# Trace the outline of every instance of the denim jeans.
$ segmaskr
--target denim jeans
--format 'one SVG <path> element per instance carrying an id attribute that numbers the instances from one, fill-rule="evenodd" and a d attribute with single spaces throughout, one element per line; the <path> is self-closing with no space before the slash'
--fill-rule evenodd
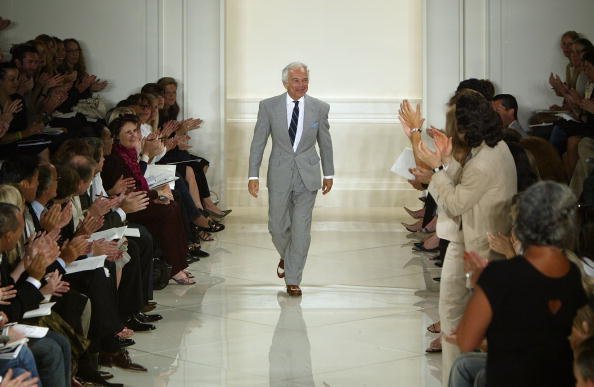
<path id="1" fill-rule="evenodd" d="M 449 379 L 449 387 L 482 387 L 486 386 L 486 368 L 487 354 L 485 353 L 470 352 L 461 354 L 457 357 L 452 366 Z"/>
<path id="2" fill-rule="evenodd" d="M 13 377 L 16 377 L 28 371 L 31 373 L 31 377 L 39 377 L 36 365 L 35 360 L 31 351 L 27 345 L 24 345 L 18 355 L 15 359 L 5 360 L 0 360 L 0 376 L 4 376 L 9 369 L 13 369 Z"/>

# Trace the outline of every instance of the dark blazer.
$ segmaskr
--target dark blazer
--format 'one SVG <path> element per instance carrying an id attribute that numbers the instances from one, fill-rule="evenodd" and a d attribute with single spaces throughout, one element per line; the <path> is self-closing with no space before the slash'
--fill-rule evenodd
<path id="1" fill-rule="evenodd" d="M 0 305 L 0 311 L 3 311 L 7 316 L 10 321 L 17 321 L 21 320 L 25 312 L 31 310 L 38 308 L 40 303 L 44 298 L 40 291 L 33 285 L 25 280 L 19 280 L 16 284 L 10 275 L 11 270 L 7 259 L 3 257 L 0 263 L 0 272 L 1 286 L 3 287 L 13 285 L 17 292 L 16 297 L 10 300 L 10 305 Z"/>

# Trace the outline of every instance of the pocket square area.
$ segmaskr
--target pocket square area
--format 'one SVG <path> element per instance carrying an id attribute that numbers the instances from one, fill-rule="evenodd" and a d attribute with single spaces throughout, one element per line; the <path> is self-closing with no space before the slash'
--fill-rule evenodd
<path id="1" fill-rule="evenodd" d="M 314 122 L 311 126 L 311 128 L 316 129 L 319 127 L 319 122 L 315 121 L 317 122 Z"/>

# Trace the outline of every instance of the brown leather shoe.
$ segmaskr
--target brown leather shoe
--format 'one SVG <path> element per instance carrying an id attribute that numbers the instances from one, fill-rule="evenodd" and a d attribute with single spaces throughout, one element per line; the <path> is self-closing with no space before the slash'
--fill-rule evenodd
<path id="1" fill-rule="evenodd" d="M 287 294 L 292 297 L 298 297 L 302 295 L 302 292 L 299 286 L 297 285 L 287 285 Z"/>
<path id="2" fill-rule="evenodd" d="M 284 261 L 285 260 L 281 259 L 280 260 L 277 267 L 277 276 L 280 278 L 284 278 L 285 276 L 284 265 Z"/>
<path id="3" fill-rule="evenodd" d="M 114 366 L 124 369 L 135 371 L 146 372 L 147 370 L 145 367 L 139 364 L 133 363 L 127 350 L 123 349 L 119 351 L 112 353 L 99 353 L 99 364 L 109 367 Z"/>

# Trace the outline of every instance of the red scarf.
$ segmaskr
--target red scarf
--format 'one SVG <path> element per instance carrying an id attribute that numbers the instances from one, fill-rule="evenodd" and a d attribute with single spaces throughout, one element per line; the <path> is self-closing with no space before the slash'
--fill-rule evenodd
<path id="1" fill-rule="evenodd" d="M 127 167 L 131 172 L 134 179 L 136 183 L 136 187 L 144 191 L 149 191 L 149 187 L 147 182 L 140 168 L 138 160 L 138 155 L 136 149 L 134 148 L 129 149 L 124 147 L 118 143 L 113 144 L 113 151 L 121 157 Z"/>

